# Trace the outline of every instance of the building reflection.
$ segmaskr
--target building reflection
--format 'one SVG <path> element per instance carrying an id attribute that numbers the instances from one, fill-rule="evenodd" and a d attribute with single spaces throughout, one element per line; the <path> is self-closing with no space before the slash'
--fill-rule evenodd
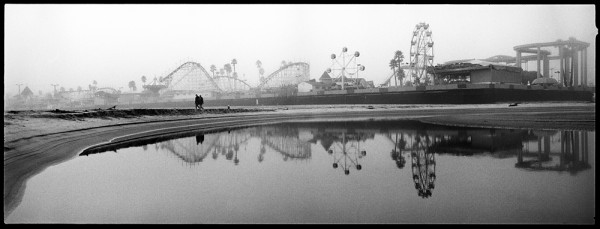
<path id="1" fill-rule="evenodd" d="M 588 132 L 584 131 L 562 131 L 554 133 L 536 133 L 537 141 L 532 143 L 537 143 L 537 147 L 529 147 L 532 142 L 527 142 L 526 147 L 519 151 L 517 157 L 517 162 L 514 167 L 534 171 L 567 171 L 574 175 L 581 171 L 591 168 L 588 157 L 589 153 L 589 139 Z"/>

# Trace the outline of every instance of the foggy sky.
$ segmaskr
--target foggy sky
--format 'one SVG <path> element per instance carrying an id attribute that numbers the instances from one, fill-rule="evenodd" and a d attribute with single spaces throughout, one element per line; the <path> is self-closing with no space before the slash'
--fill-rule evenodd
<path id="1" fill-rule="evenodd" d="M 422 22 L 429 23 L 434 43 L 434 64 L 460 59 L 486 58 L 496 55 L 515 55 L 514 46 L 532 43 L 553 41 L 572 37 L 591 44 L 588 50 L 588 76 L 595 85 L 595 37 L 598 31 L 595 24 L 595 9 L 593 5 L 332 5 L 125 5 L 64 5 L 6 4 L 5 9 L 4 78 L 5 96 L 17 94 L 19 82 L 37 94 L 40 89 L 45 93 L 53 90 L 52 84 L 59 84 L 67 89 L 82 86 L 85 90 L 95 79 L 100 87 L 111 87 L 129 92 L 128 81 L 135 80 L 139 92 L 142 84 L 140 76 L 145 75 L 149 79 L 166 75 L 187 61 L 199 62 L 208 72 L 211 63 L 221 68 L 235 57 L 238 62 L 236 69 L 239 76 L 253 86 L 258 85 L 258 70 L 254 62 L 261 59 L 266 76 L 279 68 L 281 61 L 304 61 L 310 64 L 312 78 L 318 78 L 331 64 L 330 53 L 339 54 L 342 47 L 348 47 L 349 52 L 360 51 L 359 62 L 367 68 L 359 75 L 379 85 L 393 72 L 387 65 L 396 50 L 403 51 L 407 63 L 412 33 L 416 24 Z M 528 66 L 530 71 L 535 71 L 535 63 L 530 62 Z"/>

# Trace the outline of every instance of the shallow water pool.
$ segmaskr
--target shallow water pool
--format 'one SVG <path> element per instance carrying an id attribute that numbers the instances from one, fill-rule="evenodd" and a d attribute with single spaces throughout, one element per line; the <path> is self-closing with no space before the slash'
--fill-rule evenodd
<path id="1" fill-rule="evenodd" d="M 232 129 L 221 132 L 192 132 L 183 136 L 150 140 L 105 152 L 85 152 L 75 159 L 48 168 L 28 181 L 20 204 L 5 219 L 5 223 L 292 223 L 552 223 L 595 224 L 595 132 L 451 127 L 399 120 L 368 121 L 321 120 L 284 123 Z"/>

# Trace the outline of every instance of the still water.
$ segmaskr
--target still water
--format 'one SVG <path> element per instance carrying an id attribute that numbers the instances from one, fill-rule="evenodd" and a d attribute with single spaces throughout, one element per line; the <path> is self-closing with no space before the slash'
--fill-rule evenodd
<path id="1" fill-rule="evenodd" d="M 34 222 L 85 223 L 550 223 L 595 224 L 595 132 L 464 128 L 425 124 L 414 121 L 328 121 L 324 122 L 292 122 L 236 129 L 211 133 L 191 133 L 179 138 L 151 140 L 106 152 L 85 152 L 75 159 L 50 167 L 28 181 L 22 201 L 6 219 L 5 223 Z"/>

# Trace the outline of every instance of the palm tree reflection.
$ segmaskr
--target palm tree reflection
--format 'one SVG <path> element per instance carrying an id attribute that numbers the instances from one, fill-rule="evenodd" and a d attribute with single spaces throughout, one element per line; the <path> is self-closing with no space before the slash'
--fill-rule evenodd
<path id="1" fill-rule="evenodd" d="M 400 169 L 404 168 L 406 161 L 403 155 L 402 156 L 402 151 L 405 150 L 406 144 L 407 144 L 402 134 L 400 134 L 400 139 L 398 139 L 398 133 L 395 133 L 394 149 L 391 151 L 391 155 L 392 159 L 396 162 L 396 166 Z"/>

